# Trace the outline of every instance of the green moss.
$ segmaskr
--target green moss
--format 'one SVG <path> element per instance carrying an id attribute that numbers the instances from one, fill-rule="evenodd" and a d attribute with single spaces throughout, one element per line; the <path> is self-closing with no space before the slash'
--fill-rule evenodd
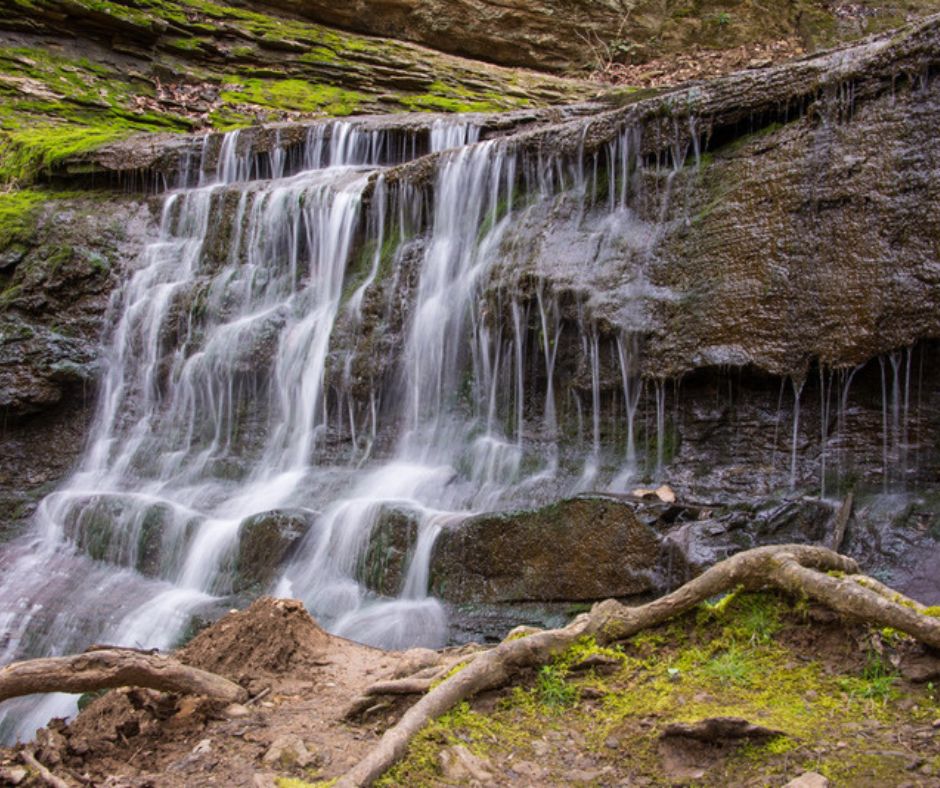
<path id="1" fill-rule="evenodd" d="M 36 216 L 41 205 L 49 199 L 49 195 L 43 192 L 20 190 L 21 191 L 0 192 L 0 250 L 5 250 L 13 244 L 26 242 L 31 238 L 35 229 Z"/>
<path id="2" fill-rule="evenodd" d="M 221 95 L 224 100 L 233 104 L 250 104 L 273 109 L 310 113 L 322 113 L 333 116 L 343 116 L 352 114 L 358 110 L 367 97 L 360 93 L 339 88 L 331 85 L 315 84 L 299 79 L 269 80 L 234 76 L 227 78 Z"/>
<path id="3" fill-rule="evenodd" d="M 783 630 L 804 628 L 797 603 L 772 593 L 745 593 L 738 591 L 669 623 L 627 639 L 621 647 L 600 647 L 593 638 L 582 638 L 534 675 L 529 684 L 512 688 L 485 715 L 466 704 L 428 727 L 414 742 L 405 760 L 384 778 L 382 785 L 439 785 L 439 750 L 458 743 L 492 759 L 546 760 L 533 755 L 531 742 L 557 734 L 584 739 L 584 747 L 602 765 L 606 758 L 616 771 L 621 768 L 620 754 L 610 752 L 605 743 L 611 737 L 630 741 L 629 773 L 656 784 L 667 783 L 658 749 L 659 735 L 668 724 L 724 716 L 739 717 L 784 733 L 760 744 L 748 744 L 731 751 L 724 763 L 706 775 L 703 785 L 750 784 L 756 776 L 769 785 L 796 771 L 816 769 L 840 784 L 873 784 L 872 777 L 891 773 L 899 763 L 840 748 L 837 743 L 854 739 L 862 729 L 869 744 L 874 731 L 882 731 L 888 751 L 896 726 L 914 718 L 928 723 L 938 715 L 936 693 L 929 687 L 907 705 L 899 704 L 897 677 L 876 654 L 856 673 L 831 656 L 827 663 L 790 650 L 778 636 Z M 593 654 L 603 654 L 613 666 L 604 674 L 571 670 Z"/>
<path id="4" fill-rule="evenodd" d="M 58 162 L 75 155 L 89 151 L 108 143 L 123 139 L 131 133 L 130 129 L 117 127 L 63 126 L 48 125 L 34 127 L 7 134 L 0 141 L 0 180 L 7 182 L 29 182 L 39 173 L 49 170 Z"/>

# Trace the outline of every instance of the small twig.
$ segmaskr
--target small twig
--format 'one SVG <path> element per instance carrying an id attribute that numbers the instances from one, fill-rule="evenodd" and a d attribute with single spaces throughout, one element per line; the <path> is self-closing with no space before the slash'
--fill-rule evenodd
<path id="1" fill-rule="evenodd" d="M 256 703 L 271 693 L 271 687 L 267 687 L 256 695 L 245 702 L 244 706 L 249 706 Z"/>

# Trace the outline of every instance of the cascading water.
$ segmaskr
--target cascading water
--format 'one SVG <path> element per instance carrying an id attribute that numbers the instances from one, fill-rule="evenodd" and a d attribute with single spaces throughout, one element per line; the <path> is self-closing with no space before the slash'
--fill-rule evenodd
<path id="1" fill-rule="evenodd" d="M 665 382 L 645 385 L 638 370 L 645 300 L 674 298 L 646 278 L 691 142 L 672 144 L 667 164 L 643 159 L 640 131 L 630 126 L 597 152 L 569 157 L 522 153 L 508 140 L 480 140 L 480 129 L 466 122 L 437 123 L 424 134 L 367 130 L 350 122 L 312 125 L 302 150 L 277 148 L 262 158 L 244 149 L 236 132 L 223 138 L 214 168 L 203 145 L 199 172 L 182 171 L 183 186 L 165 197 L 159 238 L 148 247 L 116 300 L 95 420 L 81 464 L 70 479 L 41 503 L 32 532 L 0 552 L 0 658 L 74 652 L 94 641 L 168 649 L 183 637 L 194 616 L 228 606 L 242 593 L 239 545 L 258 517 L 284 517 L 304 532 L 273 588 L 250 589 L 301 598 L 315 617 L 334 632 L 386 647 L 444 644 L 448 638 L 447 611 L 426 592 L 435 536 L 475 512 L 539 503 L 589 488 L 624 492 L 635 478 L 661 476 L 668 461 L 669 416 Z M 363 581 L 362 564 L 373 533 L 390 511 L 404 512 L 416 528 L 396 598 L 381 596 Z M 5 704 L 0 735 L 25 737 L 51 716 L 70 713 L 74 699 L 57 697 Z M 897 381 L 911 376 L 898 357 L 892 364 L 891 424 L 897 445 L 907 432 L 907 394 L 897 395 Z M 379 326 L 398 337 L 397 346 L 380 346 L 381 363 L 363 373 L 358 338 Z M 430 153 L 435 168 L 431 184 L 413 183 L 389 168 Z M 605 298 L 615 302 L 618 334 L 604 334 L 592 311 Z M 598 278 L 610 269 L 620 272 L 616 281 Z"/>

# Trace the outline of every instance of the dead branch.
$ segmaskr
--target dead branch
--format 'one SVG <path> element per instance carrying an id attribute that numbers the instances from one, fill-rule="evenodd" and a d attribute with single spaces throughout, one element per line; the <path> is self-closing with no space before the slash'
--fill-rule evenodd
<path id="1" fill-rule="evenodd" d="M 940 620 L 922 614 L 922 609 L 876 581 L 856 575 L 858 568 L 854 561 L 823 547 L 803 545 L 784 545 L 750 549 L 719 563 L 671 593 L 646 605 L 631 607 L 613 600 L 602 602 L 561 629 L 538 632 L 519 638 L 508 638 L 493 649 L 481 653 L 464 668 L 435 686 L 404 714 L 400 721 L 386 732 L 374 748 L 336 783 L 337 788 L 356 788 L 370 785 L 405 754 L 410 741 L 425 725 L 467 698 L 508 683 L 521 669 L 542 665 L 584 635 L 594 635 L 601 644 L 624 639 L 690 610 L 705 600 L 739 587 L 749 590 L 774 587 L 821 602 L 842 614 L 907 633 L 926 644 L 940 649 Z"/>
<path id="2" fill-rule="evenodd" d="M 12 663 L 0 669 L 0 701 L 29 694 L 53 692 L 81 693 L 125 686 L 141 687 L 163 691 L 205 696 L 227 702 L 243 702 L 247 697 L 247 692 L 240 686 L 216 674 L 185 665 L 170 657 L 125 649 L 112 648 L 105 650 L 97 650 L 73 656 L 45 658 Z"/>

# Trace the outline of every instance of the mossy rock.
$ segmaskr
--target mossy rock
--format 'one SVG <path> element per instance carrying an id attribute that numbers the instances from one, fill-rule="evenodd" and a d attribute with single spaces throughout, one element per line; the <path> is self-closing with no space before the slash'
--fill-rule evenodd
<path id="1" fill-rule="evenodd" d="M 65 517 L 64 524 L 65 535 L 81 550 L 94 560 L 105 561 L 133 568 L 146 576 L 157 577 L 164 573 L 169 558 L 166 549 L 175 519 L 173 508 L 164 504 L 143 504 L 132 496 L 110 495 L 98 495 L 76 501 Z"/>
<path id="2" fill-rule="evenodd" d="M 231 590 L 235 593 L 251 593 L 262 591 L 273 583 L 281 566 L 289 559 L 311 526 L 315 515 L 308 510 L 276 510 L 249 516 L 239 526 L 239 542 L 232 568 Z"/>
<path id="3" fill-rule="evenodd" d="M 370 590 L 386 596 L 396 596 L 400 593 L 408 567 L 414 552 L 418 534 L 418 516 L 412 511 L 397 508 L 387 507 L 382 510 L 372 530 L 366 550 L 362 556 L 357 569 L 357 579 Z"/>
<path id="4" fill-rule="evenodd" d="M 653 588 L 653 576 L 659 560 L 660 541 L 655 531 L 638 519 L 632 504 L 603 496 L 584 496 L 561 501 L 541 509 L 475 516 L 442 533 L 433 549 L 430 582 L 432 593 L 450 602 L 584 601 L 626 596 L 647 592 Z"/>

